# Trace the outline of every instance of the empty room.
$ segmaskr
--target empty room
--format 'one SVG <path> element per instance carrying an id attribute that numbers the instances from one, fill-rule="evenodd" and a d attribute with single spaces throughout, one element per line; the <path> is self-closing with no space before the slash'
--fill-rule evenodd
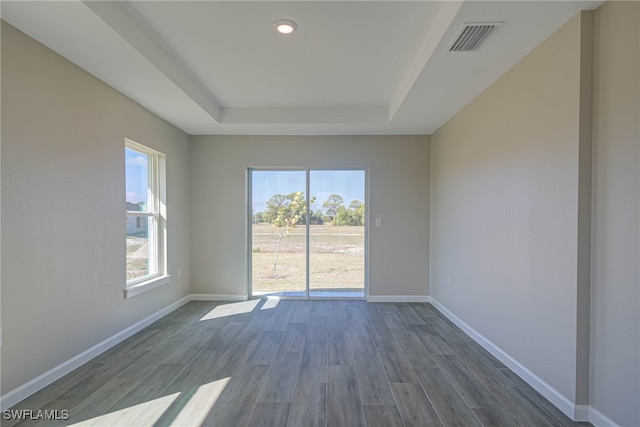
<path id="1" fill-rule="evenodd" d="M 2 426 L 611 426 L 640 427 L 640 1 L 151 1 L 1 1 L 0 422 Z"/>

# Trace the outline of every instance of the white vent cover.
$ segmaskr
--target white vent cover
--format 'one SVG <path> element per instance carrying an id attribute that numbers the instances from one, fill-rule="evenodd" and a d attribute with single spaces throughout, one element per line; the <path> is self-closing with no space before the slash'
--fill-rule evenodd
<path id="1" fill-rule="evenodd" d="M 459 31 L 456 37 L 448 50 L 450 52 L 470 52 L 479 50 L 480 48 L 487 39 L 502 23 L 500 22 L 490 22 L 486 23 L 465 23 Z"/>

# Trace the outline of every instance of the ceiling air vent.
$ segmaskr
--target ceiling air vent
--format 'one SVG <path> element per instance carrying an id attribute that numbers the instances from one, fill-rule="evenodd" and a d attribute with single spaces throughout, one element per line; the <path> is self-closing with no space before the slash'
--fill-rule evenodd
<path id="1" fill-rule="evenodd" d="M 457 36 L 448 50 L 450 52 L 470 52 L 479 50 L 480 48 L 487 39 L 502 23 L 498 22 L 493 22 L 489 23 L 465 23 L 459 31 Z"/>

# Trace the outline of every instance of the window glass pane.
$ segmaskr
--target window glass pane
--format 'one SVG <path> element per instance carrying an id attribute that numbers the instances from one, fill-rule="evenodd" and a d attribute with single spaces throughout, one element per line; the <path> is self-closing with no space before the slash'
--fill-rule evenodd
<path id="1" fill-rule="evenodd" d="M 125 148 L 126 196 L 126 210 L 131 211 L 148 211 L 147 207 L 149 200 L 149 184 L 148 180 L 149 176 L 149 155 L 139 152 L 130 148 Z"/>
<path id="2" fill-rule="evenodd" d="M 128 281 L 151 274 L 150 268 L 149 231 L 152 230 L 152 224 L 153 218 L 131 216 L 127 216 L 126 245 L 126 251 L 127 281 Z"/>

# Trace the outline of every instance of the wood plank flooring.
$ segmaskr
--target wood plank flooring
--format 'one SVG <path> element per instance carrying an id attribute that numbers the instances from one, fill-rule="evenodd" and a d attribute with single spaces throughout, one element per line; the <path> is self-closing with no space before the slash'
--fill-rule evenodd
<path id="1" fill-rule="evenodd" d="M 369 303 L 362 301 L 325 301 L 262 300 L 238 303 L 191 302 L 165 317 L 15 406 L 11 410 L 68 410 L 69 420 L 2 420 L 2 426 L 60 426 L 75 425 L 108 426 L 380 426 L 555 426 L 588 425 L 573 422 L 538 393 L 428 304 L 410 303 Z"/>

